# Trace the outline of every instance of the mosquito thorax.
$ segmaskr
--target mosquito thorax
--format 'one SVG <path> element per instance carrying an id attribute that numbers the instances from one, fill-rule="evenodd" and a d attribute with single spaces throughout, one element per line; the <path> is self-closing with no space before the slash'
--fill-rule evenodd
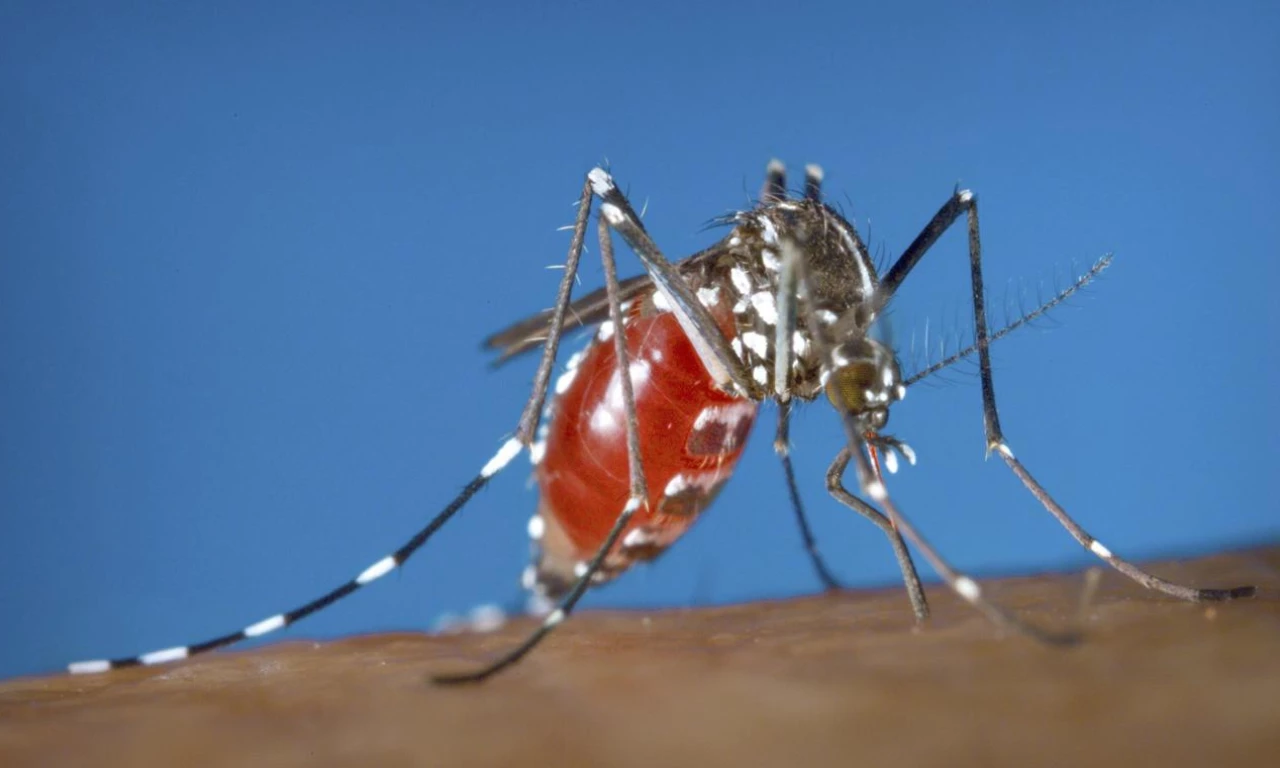
<path id="1" fill-rule="evenodd" d="M 837 410 L 855 416 L 868 431 L 878 432 L 887 424 L 890 405 L 904 397 L 906 390 L 896 357 L 888 347 L 872 339 L 860 337 L 841 342 L 832 348 L 830 354 L 830 369 L 824 374 L 826 394 Z"/>
<path id="2" fill-rule="evenodd" d="M 826 366 L 812 336 L 812 324 L 834 330 L 839 319 L 856 317 L 875 291 L 879 282 L 871 258 L 853 226 L 836 210 L 818 200 L 764 200 L 755 208 L 729 216 L 734 228 L 720 244 L 723 254 L 706 275 L 692 278 L 702 303 L 714 312 L 726 300 L 732 309 L 736 333 L 730 344 L 764 393 L 786 392 L 786 396 L 807 400 L 818 397 L 824 389 L 819 377 Z M 806 292 L 797 297 L 795 329 L 788 340 L 790 364 L 786 381 L 779 386 L 776 375 L 779 274 L 781 267 L 781 240 L 803 243 L 809 280 Z"/>

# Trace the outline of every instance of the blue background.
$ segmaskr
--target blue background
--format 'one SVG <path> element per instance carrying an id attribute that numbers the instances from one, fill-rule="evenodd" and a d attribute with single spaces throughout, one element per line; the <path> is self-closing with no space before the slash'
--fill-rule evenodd
<path id="1" fill-rule="evenodd" d="M 533 370 L 532 358 L 492 373 L 477 343 L 486 333 L 550 304 L 582 173 L 607 159 L 670 257 L 684 256 L 720 237 L 701 226 L 755 193 L 768 158 L 825 164 L 829 189 L 875 246 L 895 256 L 959 182 L 979 193 L 994 323 L 1006 297 L 1046 292 L 1109 251 L 1117 262 L 1088 295 L 996 348 L 997 392 L 1011 447 L 1082 522 L 1116 552 L 1135 558 L 1191 554 L 1275 539 L 1276 375 L 1280 53 L 1275 5 L 1171 3 L 1149 11 L 942 4 L 909 10 L 740 2 L 705 11 L 694 4 L 494 3 L 466 10 L 383 3 L 363 10 L 314 4 L 137 6 L 8 3 L 0 13 L 0 676 L 54 670 L 69 660 L 136 653 L 204 639 L 294 606 L 350 577 L 398 545 L 480 468 L 514 426 Z M 914 444 L 922 463 L 889 482 L 903 508 L 957 565 L 982 575 L 1087 565 L 1091 560 L 996 461 L 984 461 L 977 376 L 968 373 L 949 385 L 917 387 L 893 413 L 890 431 Z M 810 593 L 818 587 L 794 528 L 771 443 L 771 405 L 734 480 L 699 527 L 659 562 L 588 598 L 593 606 L 674 606 Z M 295 639 L 431 625 L 442 613 L 513 598 L 527 555 L 525 523 L 535 503 L 523 457 L 401 572 L 284 634 Z M 798 414 L 794 454 L 824 553 L 851 585 L 894 584 L 898 573 L 881 534 L 826 498 L 820 481 L 841 433 L 821 402 Z M 896 334 L 964 330 L 967 306 L 964 237 L 952 232 L 908 281 L 894 312 Z M 594 257 L 583 268 L 584 291 L 601 283 Z"/>

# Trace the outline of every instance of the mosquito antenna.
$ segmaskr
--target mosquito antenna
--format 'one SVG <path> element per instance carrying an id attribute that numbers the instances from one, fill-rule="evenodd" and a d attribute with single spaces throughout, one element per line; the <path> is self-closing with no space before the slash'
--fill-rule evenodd
<path id="1" fill-rule="evenodd" d="M 987 341 L 988 346 L 1020 328 L 1041 318 L 1095 280 L 1112 263 L 1112 254 L 1107 254 L 1094 263 L 1092 267 L 1078 278 L 1073 284 L 1062 290 L 1033 310 L 1024 314 L 1017 319 L 990 335 Z M 979 344 L 975 342 L 947 357 L 908 377 L 904 383 L 908 387 L 970 356 L 979 350 Z M 925 346 L 927 354 L 928 338 L 928 325 L 926 324 Z"/>

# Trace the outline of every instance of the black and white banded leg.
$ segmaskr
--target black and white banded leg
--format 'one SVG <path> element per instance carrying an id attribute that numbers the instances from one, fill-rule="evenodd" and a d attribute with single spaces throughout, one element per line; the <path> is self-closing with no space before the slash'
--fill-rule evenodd
<path id="1" fill-rule="evenodd" d="M 940 209 L 884 276 L 875 299 L 870 306 L 871 316 L 878 314 L 909 273 L 944 232 L 963 215 L 967 215 L 971 288 L 974 311 L 975 344 L 979 356 L 985 435 L 987 453 L 996 452 L 1037 499 L 1081 545 L 1119 571 L 1144 586 L 1185 600 L 1198 601 L 1218 601 L 1250 596 L 1256 591 L 1252 585 L 1227 588 L 1194 588 L 1173 583 L 1150 574 L 1119 557 L 1081 527 L 1044 489 L 1014 455 L 1001 429 L 995 399 L 989 348 L 990 341 L 985 309 L 985 291 L 981 268 L 981 246 L 977 202 L 973 192 L 958 189 Z"/>
<path id="2" fill-rule="evenodd" d="M 1079 641 L 1081 635 L 1076 631 L 1060 632 L 1041 628 L 1020 618 L 1002 606 L 987 599 L 976 581 L 953 567 L 927 542 L 913 525 L 905 518 L 892 500 L 882 479 L 874 469 L 866 453 L 867 442 L 852 419 L 845 418 L 845 423 L 850 445 L 844 452 L 854 460 L 860 486 L 865 494 L 883 509 L 890 523 L 916 546 L 924 557 L 954 592 L 985 615 L 998 626 L 1027 635 L 1048 644 L 1069 645 Z"/>
<path id="3" fill-rule="evenodd" d="M 618 375 L 626 418 L 625 428 L 627 440 L 630 484 L 629 497 L 604 541 L 585 568 L 580 571 L 573 586 L 557 606 L 543 620 L 540 626 L 521 643 L 485 666 L 472 672 L 432 676 L 437 684 L 459 684 L 480 682 L 517 662 L 531 651 L 573 611 L 637 510 L 646 503 L 648 496 L 640 453 L 638 417 L 635 402 L 633 385 L 629 373 L 630 365 L 626 334 L 618 332 L 613 334 Z M 610 319 L 616 329 L 624 328 L 615 261 L 607 216 L 599 218 L 598 231 L 609 306 Z M 587 199 L 581 204 L 587 209 L 591 202 Z"/>
<path id="4" fill-rule="evenodd" d="M 131 657 L 73 662 L 67 668 L 73 674 L 99 673 L 118 668 L 176 661 L 280 630 L 328 606 L 389 573 L 402 565 L 416 552 L 481 489 L 496 475 L 512 462 L 533 439 L 547 391 L 588 223 L 592 188 L 589 181 L 584 183 L 579 211 L 566 262 L 566 269 L 558 290 L 557 300 L 532 390 L 514 436 L 505 441 L 495 454 L 453 500 L 410 539 L 392 553 L 380 559 L 340 586 L 297 608 L 273 615 L 233 632 L 197 644 L 171 647 Z"/>
<path id="5" fill-rule="evenodd" d="M 814 343 L 829 367 L 825 373 L 829 399 L 836 408 L 846 433 L 848 445 L 832 466 L 836 469 L 842 459 L 853 458 L 862 492 L 882 509 L 891 527 L 913 543 L 934 569 L 955 592 L 999 625 L 1053 644 L 1069 644 L 1078 640 L 1078 633 L 1046 630 L 1024 621 L 1002 607 L 986 599 L 977 583 L 970 577 L 953 568 L 923 537 L 898 509 L 890 497 L 879 472 L 873 467 L 869 455 L 873 450 L 889 452 L 903 445 L 899 442 L 875 432 L 885 421 L 872 418 L 877 409 L 864 407 L 869 401 L 860 402 L 855 399 L 868 383 L 864 374 L 872 370 L 878 377 L 881 371 L 896 372 L 896 364 L 888 369 L 870 359 L 854 359 L 847 356 L 860 349 L 877 354 L 890 354 L 865 340 L 865 332 L 850 340 L 835 340 L 824 327 L 813 318 L 805 318 Z M 808 276 L 801 245 L 789 238 L 780 241 L 783 269 L 796 268 L 801 293 L 808 293 Z M 870 321 L 876 316 L 862 307 L 854 311 Z M 884 387 L 891 388 L 902 386 L 895 381 L 884 381 Z M 840 486 L 840 479 L 837 473 L 833 485 Z M 843 389 L 844 383 L 853 383 L 852 389 Z M 864 332 L 868 325 L 859 323 Z"/>

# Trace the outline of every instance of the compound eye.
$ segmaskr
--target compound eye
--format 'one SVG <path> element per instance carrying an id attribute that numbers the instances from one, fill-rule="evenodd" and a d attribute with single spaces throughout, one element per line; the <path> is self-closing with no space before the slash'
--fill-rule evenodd
<path id="1" fill-rule="evenodd" d="M 878 382 L 877 366 L 868 360 L 858 360 L 843 366 L 833 372 L 828 381 L 826 391 L 831 402 L 839 411 L 860 415 L 870 408 L 869 397 L 874 396 L 874 390 Z"/>

